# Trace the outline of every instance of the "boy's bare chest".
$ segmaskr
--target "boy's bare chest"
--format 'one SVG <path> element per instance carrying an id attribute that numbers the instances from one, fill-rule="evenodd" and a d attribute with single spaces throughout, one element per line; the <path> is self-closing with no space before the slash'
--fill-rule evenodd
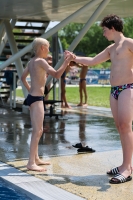
<path id="1" fill-rule="evenodd" d="M 110 56 L 112 59 L 122 59 L 123 57 L 124 55 L 124 58 L 127 53 L 128 55 L 128 50 L 122 45 L 117 45 L 119 46 L 115 46 L 111 49 Z"/>

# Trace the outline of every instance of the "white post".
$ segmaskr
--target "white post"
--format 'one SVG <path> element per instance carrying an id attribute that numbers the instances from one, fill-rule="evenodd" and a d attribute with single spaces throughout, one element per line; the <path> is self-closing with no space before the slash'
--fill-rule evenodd
<path id="1" fill-rule="evenodd" d="M 11 25 L 8 20 L 5 20 L 4 23 L 7 35 L 11 50 L 12 54 L 16 54 L 18 51 L 14 37 L 14 34 L 13 36 Z M 21 76 L 23 72 L 23 66 L 20 58 L 19 57 L 16 61 L 15 59 L 15 63 L 18 75 L 20 80 L 21 80 Z M 21 86 L 22 84 L 22 88 L 25 98 L 28 94 L 28 92 L 22 83 Z"/>
<path id="2" fill-rule="evenodd" d="M 5 28 L 4 23 L 2 24 L 3 28 L 3 37 L 1 38 L 0 51 L 0 56 L 7 42 L 7 34 L 5 32 Z M 12 30 L 14 28 L 16 21 L 15 19 L 12 19 L 11 24 Z M 1 37 L 1 36 L 0 35 L 0 37 Z"/>

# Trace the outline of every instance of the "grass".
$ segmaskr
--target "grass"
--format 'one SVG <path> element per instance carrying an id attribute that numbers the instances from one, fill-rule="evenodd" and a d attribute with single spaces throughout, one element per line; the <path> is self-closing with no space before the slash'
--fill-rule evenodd
<path id="1" fill-rule="evenodd" d="M 110 87 L 98 86 L 93 87 L 89 86 L 91 87 L 87 87 L 88 99 L 88 105 L 92 106 L 105 107 L 110 107 L 109 101 Z M 69 103 L 78 104 L 79 102 L 79 87 L 75 86 L 76 87 L 66 87 L 66 96 L 67 100 Z M 21 89 L 17 89 L 16 92 L 16 96 L 21 97 L 23 97 L 23 94 Z M 51 90 L 49 97 L 49 99 L 52 99 L 52 92 Z"/>
<path id="2" fill-rule="evenodd" d="M 16 96 L 19 97 L 24 97 L 22 90 L 23 89 L 16 89 Z"/>
<path id="3" fill-rule="evenodd" d="M 105 107 L 110 107 L 109 100 L 110 87 L 104 87 L 100 86 L 102 87 L 87 87 L 88 99 L 88 105 L 92 106 Z M 66 93 L 67 101 L 75 104 L 78 104 L 80 99 L 79 96 L 79 88 L 77 87 L 69 87 L 71 88 L 66 88 Z"/>

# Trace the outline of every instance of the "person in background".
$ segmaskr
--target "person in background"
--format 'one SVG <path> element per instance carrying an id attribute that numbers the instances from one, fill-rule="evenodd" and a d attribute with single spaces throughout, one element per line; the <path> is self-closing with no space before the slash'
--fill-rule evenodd
<path id="1" fill-rule="evenodd" d="M 88 70 L 88 66 L 82 65 L 80 64 L 77 66 L 81 67 L 80 75 L 79 86 L 80 101 L 80 103 L 76 106 L 87 106 L 87 102 L 88 98 L 86 87 L 86 75 Z M 83 101 L 84 98 L 84 103 Z"/>
<path id="2" fill-rule="evenodd" d="M 62 99 L 61 107 L 64 108 L 70 108 L 71 110 L 71 106 L 69 105 L 68 105 L 66 97 L 66 76 L 70 69 L 70 68 L 74 66 L 76 64 L 74 62 L 70 62 L 63 74 L 62 73 L 61 80 L 61 101 Z"/>
<path id="3" fill-rule="evenodd" d="M 72 106 L 68 105 L 66 97 L 66 74 L 67 74 L 69 70 L 69 66 L 67 66 L 66 70 L 64 72 L 61 77 L 61 101 L 62 99 L 61 106 L 63 108 L 72 108 L 70 107 Z"/>

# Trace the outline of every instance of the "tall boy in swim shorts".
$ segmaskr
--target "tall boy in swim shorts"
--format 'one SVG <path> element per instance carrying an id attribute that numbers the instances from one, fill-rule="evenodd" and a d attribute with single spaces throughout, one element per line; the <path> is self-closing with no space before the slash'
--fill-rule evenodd
<path id="1" fill-rule="evenodd" d="M 29 159 L 27 166 L 29 170 L 41 171 L 45 171 L 46 169 L 39 166 L 39 165 L 43 165 L 50 164 L 47 162 L 41 161 L 38 155 L 38 143 L 42 134 L 43 130 L 44 110 L 43 104 L 44 92 L 46 80 L 47 73 L 56 78 L 59 79 L 66 68 L 72 58 L 72 54 L 67 57 L 65 55 L 65 59 L 63 64 L 57 71 L 49 65 L 45 59 L 47 56 L 49 52 L 49 43 L 46 39 L 40 38 L 36 38 L 33 42 L 33 50 L 35 54 L 35 55 L 30 61 L 24 71 L 22 75 L 21 79 L 23 83 L 27 89 L 29 93 L 28 97 L 27 98 L 27 103 L 30 107 L 30 116 L 33 130 L 32 133 L 30 148 L 30 152 Z M 30 73 L 31 83 L 31 87 L 26 80 L 26 78 Z"/>
<path id="2" fill-rule="evenodd" d="M 115 176 L 109 182 L 113 184 L 117 184 L 129 181 L 133 178 L 131 177 L 132 169 L 132 163 L 131 165 L 133 150 L 133 134 L 132 130 L 133 110 L 133 39 L 127 38 L 123 35 L 123 23 L 121 19 L 116 15 L 108 15 L 102 20 L 101 25 L 103 29 L 103 36 L 107 38 L 110 41 L 114 41 L 114 43 L 109 46 L 104 50 L 93 58 L 89 57 L 76 57 L 73 61 L 89 66 L 95 65 L 106 61 L 111 59 L 111 68 L 110 81 L 111 85 L 110 104 L 115 123 L 120 136 L 122 146 L 123 156 L 123 160 L 122 164 L 114 168 L 107 172 L 107 174 Z M 67 51 L 66 55 L 72 53 Z"/>

